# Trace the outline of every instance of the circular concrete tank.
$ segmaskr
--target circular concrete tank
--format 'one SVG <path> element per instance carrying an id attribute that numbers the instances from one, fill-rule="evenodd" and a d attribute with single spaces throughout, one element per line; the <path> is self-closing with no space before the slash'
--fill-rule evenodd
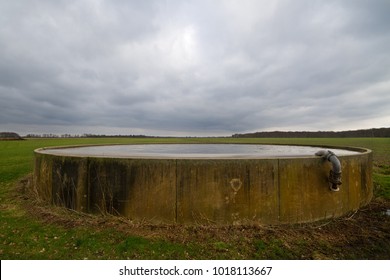
<path id="1" fill-rule="evenodd" d="M 35 150 L 34 186 L 39 197 L 54 204 L 89 213 L 108 213 L 125 216 L 135 221 L 147 221 L 153 223 L 205 224 L 272 224 L 309 222 L 343 215 L 369 203 L 373 195 L 372 172 L 372 154 L 370 150 L 358 148 L 346 148 L 275 145 L 219 144 L 147 144 L 141 145 L 81 146 L 77 147 L 44 148 Z M 332 164 L 321 157 L 313 155 L 319 150 L 329 149 L 336 154 L 341 164 L 341 173 L 342 184 L 338 192 L 330 192 L 328 179 Z"/>

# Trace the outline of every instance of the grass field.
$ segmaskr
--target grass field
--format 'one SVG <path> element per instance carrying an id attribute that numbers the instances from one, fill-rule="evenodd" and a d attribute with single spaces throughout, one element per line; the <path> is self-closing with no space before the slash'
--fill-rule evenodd
<path id="1" fill-rule="evenodd" d="M 0 141 L 0 259 L 7 259 L 390 259 L 390 217 L 386 213 L 390 207 L 390 138 L 319 138 L 313 139 L 301 138 L 297 139 L 191 138 L 78 138 L 74 139 L 31 139 L 23 141 Z M 344 217 L 323 222 L 300 225 L 268 226 L 188 226 L 135 224 L 123 218 L 108 216 L 92 216 L 43 204 L 31 198 L 24 189 L 33 169 L 33 150 L 40 147 L 81 144 L 132 143 L 152 143 L 265 143 L 352 146 L 370 148 L 374 153 L 374 174 L 375 198 L 371 204 L 357 212 Z"/>

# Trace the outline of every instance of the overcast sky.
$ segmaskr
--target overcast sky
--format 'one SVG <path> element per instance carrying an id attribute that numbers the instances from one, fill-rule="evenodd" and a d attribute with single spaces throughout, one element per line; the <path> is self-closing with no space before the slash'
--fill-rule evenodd
<path id="1" fill-rule="evenodd" d="M 28 0 L 0 1 L 0 131 L 15 131 L 22 134 L 33 133 L 91 133 L 195 136 L 213 136 L 269 130 L 344 130 L 390 126 L 390 0 L 334 0 L 286 0 L 220 1 L 204 0 L 112 1 Z"/>

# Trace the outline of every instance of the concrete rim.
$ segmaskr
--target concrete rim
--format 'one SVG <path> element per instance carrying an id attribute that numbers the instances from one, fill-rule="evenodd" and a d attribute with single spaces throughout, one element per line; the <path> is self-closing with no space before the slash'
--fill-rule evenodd
<path id="1" fill-rule="evenodd" d="M 34 153 L 51 155 L 64 157 L 87 158 L 131 159 L 171 159 L 216 160 L 230 160 L 238 159 L 236 160 L 267 159 L 280 159 L 319 158 L 315 155 L 310 155 L 274 156 L 270 156 L 248 157 L 244 155 L 238 155 L 230 157 L 188 157 L 162 156 L 124 155 L 94 155 L 72 154 L 67 155 L 60 153 L 45 153 L 46 150 L 66 149 L 90 147 L 119 146 L 144 145 L 196 145 L 238 145 L 281 146 L 287 146 L 308 147 L 322 149 L 331 149 L 344 150 L 357 152 L 360 154 L 340 155 L 336 155 L 341 158 L 358 156 L 371 153 L 372 153 L 372 150 L 361 147 L 341 146 L 323 145 L 319 146 L 315 145 L 293 144 L 255 143 L 146 143 L 122 144 L 115 143 L 111 144 L 95 144 L 75 145 L 53 146 L 38 148 L 34 150 Z"/>

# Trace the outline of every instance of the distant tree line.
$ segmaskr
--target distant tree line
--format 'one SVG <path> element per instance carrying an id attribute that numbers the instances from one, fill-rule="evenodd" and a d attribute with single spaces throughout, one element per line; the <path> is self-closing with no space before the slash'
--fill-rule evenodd
<path id="1" fill-rule="evenodd" d="M 85 134 L 81 137 L 92 138 L 116 138 L 120 137 L 125 138 L 143 138 L 152 137 L 154 136 L 138 135 L 113 135 L 95 134 Z"/>
<path id="2" fill-rule="evenodd" d="M 25 136 L 23 137 L 28 138 L 59 138 L 62 136 L 55 134 L 51 134 L 51 133 L 49 134 L 28 134 Z"/>
<path id="3" fill-rule="evenodd" d="M 115 135 L 95 134 L 81 134 L 83 135 L 75 134 L 61 134 L 61 135 L 49 133 L 44 133 L 46 134 L 28 134 L 24 137 L 27 138 L 112 138 L 116 137 L 129 138 L 142 138 L 151 137 L 153 136 L 137 135 Z"/>
<path id="4" fill-rule="evenodd" d="M 231 136 L 234 138 L 348 138 L 371 137 L 390 137 L 390 128 L 374 128 L 370 129 L 366 129 L 345 131 L 336 132 L 334 131 L 315 131 L 317 132 L 309 131 L 281 131 L 259 132 L 240 134 L 235 134 Z"/>

